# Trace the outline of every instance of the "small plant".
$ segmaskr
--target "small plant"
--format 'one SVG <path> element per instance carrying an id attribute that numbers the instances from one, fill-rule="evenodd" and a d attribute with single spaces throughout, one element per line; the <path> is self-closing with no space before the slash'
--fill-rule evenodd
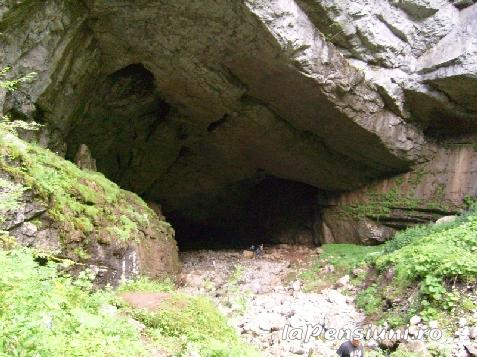
<path id="1" fill-rule="evenodd" d="M 369 315 L 373 314 L 379 311 L 382 307 L 383 303 L 382 298 L 377 285 L 373 284 L 358 295 L 356 302 L 357 306 L 365 311 L 366 314 Z"/>
<path id="2" fill-rule="evenodd" d="M 337 36 L 341 35 L 344 31 L 344 29 L 342 29 L 340 24 L 336 22 L 332 22 L 328 27 L 328 31 L 330 31 L 323 36 L 329 41 L 332 42 Z"/>
<path id="3" fill-rule="evenodd" d="M 1 70 L 0 71 L 0 88 L 3 88 L 9 91 L 13 91 L 17 90 L 19 86 L 23 83 L 27 83 L 31 82 L 37 77 L 37 73 L 36 72 L 32 72 L 22 77 L 15 79 L 6 79 L 7 75 L 11 72 L 12 68 L 8 66 Z"/>
<path id="4" fill-rule="evenodd" d="M 244 277 L 245 271 L 244 267 L 242 265 L 238 264 L 234 266 L 234 270 L 230 276 L 226 285 L 226 295 L 228 300 L 227 302 L 230 307 L 237 306 L 239 307 L 238 312 L 240 313 L 244 313 L 247 307 L 248 299 L 248 293 L 240 289 L 240 284 Z"/>

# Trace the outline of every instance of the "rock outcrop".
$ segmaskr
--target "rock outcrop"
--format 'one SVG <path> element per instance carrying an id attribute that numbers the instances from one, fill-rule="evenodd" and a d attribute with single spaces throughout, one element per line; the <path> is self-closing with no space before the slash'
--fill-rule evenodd
<path id="1" fill-rule="evenodd" d="M 82 171 L 73 164 L 42 148 L 29 144 L 0 129 L 0 233 L 13 237 L 17 243 L 38 249 L 40 253 L 55 259 L 69 259 L 75 263 L 71 268 L 73 272 L 88 267 L 97 273 L 96 283 L 103 285 L 107 283 L 115 285 L 121 280 L 134 278 L 140 274 L 155 278 L 159 277 L 174 276 L 180 270 L 173 228 L 165 221 L 163 215 L 158 215 L 133 193 L 123 190 L 99 174 L 92 172 Z"/>
<path id="2" fill-rule="evenodd" d="M 467 144 L 448 144 L 446 148 L 440 149 L 437 155 L 429 162 L 415 167 L 411 172 L 387 179 L 378 181 L 359 190 L 322 200 L 322 242 L 331 243 L 353 242 L 358 243 L 375 244 L 392 238 L 396 231 L 413 225 L 436 221 L 443 217 L 449 217 L 471 206 L 476 202 L 477 192 L 477 153 L 474 146 Z"/>
<path id="3" fill-rule="evenodd" d="M 405 173 L 439 155 L 444 140 L 477 134 L 476 108 L 477 80 L 476 5 L 471 1 L 403 0 L 356 0 L 349 2 L 329 0 L 159 1 L 50 0 L 40 1 L 5 1 L 0 8 L 0 64 L 13 66 L 15 73 L 38 72 L 38 80 L 16 93 L 3 93 L 0 97 L 2 111 L 23 118 L 33 118 L 46 125 L 37 140 L 72 160 L 82 144 L 88 146 L 100 172 L 124 187 L 162 205 L 174 224 L 199 230 L 218 228 L 223 236 L 254 225 L 257 220 L 248 213 L 257 185 L 271 178 L 291 182 L 307 185 L 327 195 L 356 190 L 377 180 Z M 341 219 L 331 218 L 329 209 L 318 222 L 313 207 L 302 228 L 284 235 L 297 240 L 316 241 L 317 231 L 336 231 Z M 378 237 L 387 237 L 393 232 L 365 219 L 352 239 L 340 235 L 335 240 L 368 242 L 367 231 Z M 274 233 L 274 240 L 284 241 L 283 233 Z"/>

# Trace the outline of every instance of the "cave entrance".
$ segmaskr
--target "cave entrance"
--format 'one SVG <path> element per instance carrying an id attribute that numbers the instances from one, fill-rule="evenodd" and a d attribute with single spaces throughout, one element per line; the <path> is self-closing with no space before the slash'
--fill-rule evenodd
<path id="1" fill-rule="evenodd" d="M 255 163 L 260 149 L 244 145 L 237 137 L 244 128 L 231 125 L 233 114 L 223 116 L 218 120 L 203 121 L 182 112 L 157 90 L 154 75 L 141 64 L 132 64 L 109 75 L 96 86 L 95 90 L 67 138 L 68 158 L 72 160 L 81 144 L 87 145 L 96 161 L 97 169 L 122 187 L 137 193 L 147 201 L 159 204 L 167 219 L 176 230 L 176 237 L 180 250 L 203 249 L 244 248 L 252 244 L 290 243 L 295 244 L 319 244 L 319 234 L 316 223 L 318 218 L 317 205 L 318 190 L 312 186 L 289 179 L 282 179 Z M 263 157 L 262 161 L 265 165 L 276 158 Z M 263 139 L 258 136 L 256 146 L 262 145 Z"/>
<path id="2" fill-rule="evenodd" d="M 319 245 L 320 241 L 319 220 L 319 213 L 317 207 L 318 190 L 308 185 L 267 176 L 254 185 L 242 191 L 238 200 L 221 202 L 224 204 L 215 208 L 216 214 L 202 221 L 197 221 L 192 218 L 185 217 L 181 212 L 168 212 L 165 206 L 165 212 L 168 219 L 173 225 L 176 230 L 176 238 L 181 250 L 210 249 L 242 249 L 254 244 L 263 244 L 268 245 L 281 243 L 307 245 Z"/>

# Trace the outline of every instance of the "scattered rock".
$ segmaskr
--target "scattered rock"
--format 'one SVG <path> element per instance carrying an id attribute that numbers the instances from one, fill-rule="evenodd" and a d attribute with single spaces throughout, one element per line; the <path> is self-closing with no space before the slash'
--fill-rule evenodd
<path id="1" fill-rule="evenodd" d="M 378 345 L 381 349 L 390 350 L 395 350 L 399 342 L 395 340 L 385 339 L 383 340 L 379 340 Z"/>
<path id="2" fill-rule="evenodd" d="M 112 316 L 117 314 L 118 310 L 119 309 L 115 306 L 110 304 L 105 304 L 100 307 L 100 312 L 104 314 L 110 315 Z"/>
<path id="3" fill-rule="evenodd" d="M 408 332 L 410 336 L 414 336 L 418 335 L 418 327 L 416 325 L 412 325 L 408 328 Z"/>
<path id="4" fill-rule="evenodd" d="M 385 278 L 387 281 L 391 281 L 394 277 L 396 272 L 394 267 L 390 267 L 386 272 L 385 274 Z"/>
<path id="5" fill-rule="evenodd" d="M 249 250 L 245 250 L 242 252 L 242 256 L 247 259 L 250 259 L 254 258 L 254 252 Z"/>
<path id="6" fill-rule="evenodd" d="M 469 337 L 472 339 L 477 339 L 477 326 L 472 326 L 474 327 L 470 328 L 469 333 Z"/>
<path id="7" fill-rule="evenodd" d="M 310 325 L 315 326 L 319 323 L 331 328 L 354 328 L 359 326 L 364 316 L 356 310 L 351 298 L 332 288 L 326 289 L 319 293 L 309 293 L 302 290 L 301 281 L 294 279 L 287 283 L 291 274 L 296 277 L 297 261 L 290 267 L 287 262 L 290 257 L 313 254 L 314 250 L 300 248 L 299 246 L 287 246 L 287 249 L 276 247 L 270 247 L 263 259 L 249 259 L 243 257 L 243 251 L 239 251 L 239 257 L 229 251 L 198 251 L 182 253 L 184 276 L 189 276 L 185 281 L 184 292 L 202 295 L 201 284 L 190 284 L 190 276 L 197 276 L 197 280 L 211 280 L 211 276 L 215 276 L 214 281 L 217 287 L 222 286 L 217 292 L 205 291 L 217 304 L 220 310 L 225 313 L 247 342 L 265 350 L 273 356 L 306 355 L 313 350 L 318 355 L 322 355 L 323 351 L 335 351 L 334 341 L 325 341 L 321 339 L 312 339 L 306 344 L 300 339 L 282 339 L 282 334 L 286 326 L 300 329 Z M 229 280 L 237 265 L 241 265 L 243 272 L 241 281 L 230 290 Z M 238 302 L 246 309 L 234 309 Z M 277 253 L 281 255 L 279 260 L 272 259 Z M 210 262 L 215 261 L 215 266 Z"/>
<path id="8" fill-rule="evenodd" d="M 411 317 L 410 322 L 411 325 L 415 325 L 419 324 L 422 320 L 421 316 L 415 315 Z"/>
<path id="9" fill-rule="evenodd" d="M 132 325 L 139 331 L 143 331 L 146 327 L 144 324 L 132 318 L 128 318 L 128 322 Z"/>
<path id="10" fill-rule="evenodd" d="M 365 273 L 366 271 L 365 269 L 359 268 L 354 268 L 352 271 L 352 275 L 355 277 L 359 276 Z"/>
<path id="11" fill-rule="evenodd" d="M 340 287 L 344 287 L 349 284 L 350 280 L 350 276 L 348 275 L 346 275 L 337 280 L 335 287 L 340 288 Z"/>
<path id="12" fill-rule="evenodd" d="M 437 225 L 443 224 L 450 223 L 454 222 L 457 218 L 457 216 L 453 215 L 449 215 L 451 216 L 445 216 L 437 220 L 435 223 Z"/>
<path id="13" fill-rule="evenodd" d="M 405 341 L 399 345 L 398 351 L 406 352 L 415 354 L 421 357 L 429 357 L 431 356 L 429 352 L 425 342 L 420 340 L 408 340 L 410 341 Z"/>
<path id="14" fill-rule="evenodd" d="M 300 281 L 294 281 L 291 285 L 291 289 L 294 291 L 300 291 L 301 287 L 301 285 Z"/>

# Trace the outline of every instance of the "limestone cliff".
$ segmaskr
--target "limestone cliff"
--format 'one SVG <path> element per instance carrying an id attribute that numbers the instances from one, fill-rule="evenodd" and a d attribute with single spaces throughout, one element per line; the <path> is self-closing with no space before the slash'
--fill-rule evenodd
<path id="1" fill-rule="evenodd" d="M 477 48 L 476 5 L 471 1 L 405 0 L 246 0 L 192 1 L 188 0 L 42 1 L 4 1 L 0 8 L 0 64 L 12 66 L 18 74 L 35 70 L 40 76 L 33 85 L 19 92 L 0 95 L 2 112 L 43 122 L 45 128 L 36 140 L 73 160 L 80 146 L 86 143 L 96 161 L 98 170 L 117 183 L 151 201 L 159 202 L 177 227 L 187 227 L 188 232 L 218 229 L 222 235 L 246 235 L 259 224 L 257 235 L 273 235 L 272 239 L 320 241 L 333 229 L 340 240 L 368 242 L 368 234 L 358 230 L 355 237 L 343 236 L 336 227 L 342 223 L 325 208 L 333 203 L 317 204 L 332 196 L 335 203 L 343 192 L 353 191 L 380 180 L 414 170 L 429 161 L 436 163 L 446 141 L 473 143 L 477 128 Z M 290 181 L 289 191 L 300 197 L 303 191 L 317 197 L 305 210 L 307 217 L 287 218 L 284 210 L 271 207 L 280 199 L 274 196 L 275 183 L 260 191 L 269 205 L 256 215 L 252 208 L 259 185 Z M 273 223 L 282 219 L 298 226 L 281 230 Z M 268 212 L 275 216 L 264 223 L 263 215 Z M 464 195 L 474 193 L 467 187 L 460 187 Z M 421 188 L 431 192 L 432 186 Z"/>

